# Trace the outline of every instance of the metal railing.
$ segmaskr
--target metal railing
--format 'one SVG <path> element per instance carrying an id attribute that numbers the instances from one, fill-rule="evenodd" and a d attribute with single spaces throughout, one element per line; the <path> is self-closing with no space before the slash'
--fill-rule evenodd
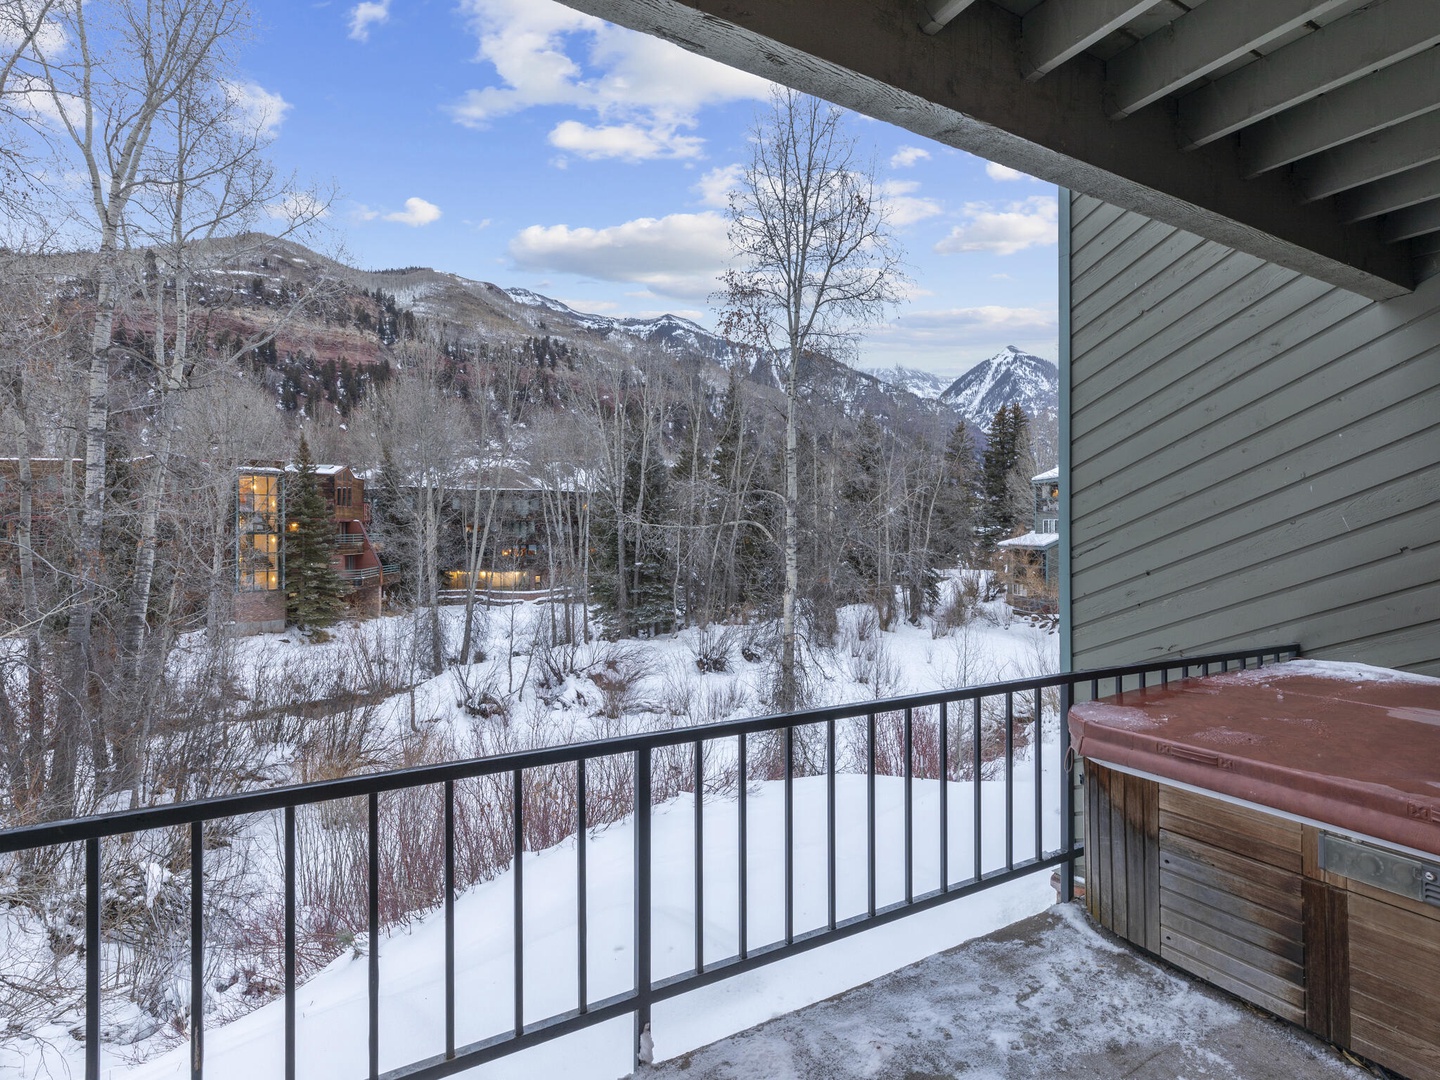
<path id="1" fill-rule="evenodd" d="M 337 575 L 344 581 L 353 585 L 358 585 L 378 581 L 382 575 L 393 575 L 398 572 L 399 564 L 395 563 L 386 564 L 355 569 L 346 568 L 336 571 Z"/>
<path id="2" fill-rule="evenodd" d="M 84 844 L 85 1076 L 101 1080 L 102 841 L 148 830 L 188 827 L 191 908 L 189 941 L 191 1077 L 204 1076 L 205 825 L 226 819 L 279 810 L 283 819 L 284 1077 L 296 1077 L 296 809 L 358 796 L 366 800 L 368 859 L 368 1075 L 373 1080 L 444 1077 L 608 1020 L 633 1014 L 637 1046 L 656 1002 L 1042 870 L 1058 868 L 1061 898 L 1073 899 L 1075 862 L 1084 853 L 1075 833 L 1074 768 L 1064 716 L 1073 702 L 1189 676 L 1256 666 L 1300 654 L 1294 645 L 1034 678 L 710 725 L 667 730 L 433 766 L 418 767 L 0 831 L 0 855 L 78 843 Z M 380 1069 L 380 795 L 438 786 L 443 801 L 444 1051 L 382 1073 Z M 459 1046 L 456 1037 L 456 784 L 472 778 L 509 776 L 513 886 L 513 1021 L 505 1031 Z M 524 796 L 527 772 L 572 765 L 575 788 L 576 1003 L 573 1009 L 527 1022 L 525 1011 Z M 634 987 L 593 1001 L 588 993 L 587 857 L 587 763 L 627 757 L 633 783 Z M 693 752 L 694 956 L 691 968 L 663 978 L 654 976 L 652 901 L 654 761 L 657 753 L 687 747 Z M 704 763 L 706 747 L 733 742 L 736 753 L 738 949 L 731 956 L 708 961 L 705 951 Z M 780 735 L 778 777 L 783 789 L 784 933 L 774 941 L 753 943 L 749 933 L 749 785 L 756 780 L 746 737 Z M 822 733 L 826 815 L 826 916 L 820 926 L 796 930 L 795 803 L 797 733 L 808 727 Z M 841 917 L 837 904 L 837 725 L 848 721 L 863 733 L 866 839 L 866 903 L 859 913 Z M 877 886 L 877 774 L 877 734 L 881 721 L 898 720 L 901 742 L 897 779 L 903 779 L 903 900 L 880 904 Z M 938 737 L 938 881 L 932 889 L 916 890 L 914 797 L 917 723 Z M 949 777 L 964 764 L 973 779 L 968 806 L 955 808 L 969 826 L 973 854 L 960 879 L 951 878 Z M 980 787 L 984 767 L 1004 779 L 1004 862 L 987 871 L 981 862 L 988 832 Z M 1051 806 L 1058 810 L 1058 846 L 1044 848 L 1045 724 L 1053 719 Z M 1033 770 L 1034 836 L 1017 831 L 1016 783 L 1020 767 Z M 982 715 L 1004 718 L 994 744 L 987 751 Z"/>

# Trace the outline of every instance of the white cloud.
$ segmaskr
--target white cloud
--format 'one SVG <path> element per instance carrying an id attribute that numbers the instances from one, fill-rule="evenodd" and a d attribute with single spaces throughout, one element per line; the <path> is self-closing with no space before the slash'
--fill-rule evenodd
<path id="1" fill-rule="evenodd" d="M 1000 333 L 1033 335 L 1039 332 L 1053 332 L 1058 324 L 1056 309 L 982 305 L 981 306 L 906 312 L 897 319 L 895 325 L 920 337 L 933 335 L 947 340 L 970 341 L 977 335 L 988 337 Z"/>
<path id="2" fill-rule="evenodd" d="M 890 159 L 890 168 L 909 168 L 914 166 L 917 162 L 931 158 L 930 150 L 914 146 L 901 146 Z"/>
<path id="3" fill-rule="evenodd" d="M 405 200 L 405 210 L 382 215 L 384 220 L 403 224 L 413 227 L 421 227 L 434 222 L 443 215 L 439 207 L 422 198 L 410 197 Z"/>
<path id="4" fill-rule="evenodd" d="M 292 107 L 279 93 L 269 91 L 255 83 L 239 83 L 226 81 L 221 84 L 224 93 L 246 127 L 267 137 L 272 137 L 276 134 L 286 115 Z"/>
<path id="5" fill-rule="evenodd" d="M 928 370 L 958 372 L 1012 344 L 1053 360 L 1058 351 L 1058 314 L 1055 308 L 1008 307 L 999 304 L 946 309 L 908 310 L 891 323 L 866 332 L 862 346 L 866 364 L 884 366 L 897 363 Z"/>
<path id="6" fill-rule="evenodd" d="M 605 314 L 616 311 L 619 307 L 618 303 L 614 301 L 595 299 L 579 299 L 555 297 L 560 302 L 577 311 L 592 314 Z"/>
<path id="7" fill-rule="evenodd" d="M 987 162 L 985 168 L 986 173 L 989 178 L 996 181 L 1006 182 L 1030 179 L 1027 174 L 994 162 Z"/>
<path id="8" fill-rule="evenodd" d="M 921 187 L 917 181 L 890 180 L 878 184 L 878 194 L 885 207 L 888 220 L 893 226 L 904 227 L 941 214 L 943 210 L 939 202 L 933 199 L 921 197 L 914 194 Z"/>
<path id="9" fill-rule="evenodd" d="M 495 118 L 538 106 L 568 106 L 594 113 L 602 123 L 596 128 L 556 129 L 551 135 L 583 142 L 585 156 L 641 160 L 637 147 L 652 156 L 689 157 L 699 154 L 700 138 L 676 133 L 693 125 L 696 114 L 706 106 L 743 99 L 763 99 L 769 91 L 766 81 L 686 51 L 660 39 L 620 28 L 546 0 L 462 0 L 461 8 L 478 40 L 477 59 L 492 66 L 500 83 L 468 91 L 449 109 L 457 123 L 482 128 Z"/>
<path id="10" fill-rule="evenodd" d="M 987 252 L 1000 255 L 1009 255 L 1031 247 L 1057 243 L 1058 205 L 1054 196 L 1033 196 L 1024 200 L 1010 203 L 1002 210 L 989 203 L 969 203 L 964 207 L 965 223 L 952 229 L 949 235 L 936 244 L 934 250 L 941 255 L 968 252 Z"/>
<path id="11" fill-rule="evenodd" d="M 270 217 L 284 221 L 299 223 L 328 217 L 330 213 L 329 206 L 310 192 L 290 193 L 273 203 L 266 206 L 266 212 Z"/>
<path id="12" fill-rule="evenodd" d="M 699 196 L 702 205 L 718 208 L 727 208 L 729 204 L 729 194 L 739 187 L 745 169 L 740 163 L 714 168 L 704 174 L 693 189 Z"/>
<path id="13" fill-rule="evenodd" d="M 350 10 L 349 38 L 363 42 L 368 41 L 371 25 L 382 25 L 390 19 L 390 0 L 363 0 Z"/>
<path id="14" fill-rule="evenodd" d="M 513 237 L 507 251 L 520 268 L 535 272 L 560 272 L 601 280 L 642 284 L 657 294 L 701 301 L 715 290 L 717 279 L 729 255 L 726 220 L 722 215 L 709 211 L 696 214 L 674 214 L 661 218 L 643 218 L 600 229 L 562 225 L 528 227 Z"/>
<path id="15" fill-rule="evenodd" d="M 667 158 L 685 159 L 700 157 L 703 140 L 697 137 L 679 134 L 674 128 L 659 125 L 646 127 L 632 123 L 592 126 L 573 120 L 566 120 L 557 125 L 549 135 L 549 142 L 557 148 L 591 160 L 616 158 L 631 162 Z"/>

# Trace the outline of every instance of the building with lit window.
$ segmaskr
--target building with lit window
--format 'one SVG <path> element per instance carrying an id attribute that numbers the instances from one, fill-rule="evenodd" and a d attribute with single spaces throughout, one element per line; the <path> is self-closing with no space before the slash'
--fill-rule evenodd
<path id="1" fill-rule="evenodd" d="M 297 471 L 294 465 L 247 466 L 237 472 L 235 527 L 236 580 L 232 619 L 234 633 L 248 634 L 284 631 L 286 624 L 284 536 L 296 526 L 286 521 L 285 504 L 287 481 L 293 483 Z M 369 534 L 370 509 L 365 497 L 364 480 L 344 465 L 317 465 L 316 480 L 333 522 L 332 568 L 351 589 L 346 601 L 358 613 L 378 613 L 387 569 Z"/>

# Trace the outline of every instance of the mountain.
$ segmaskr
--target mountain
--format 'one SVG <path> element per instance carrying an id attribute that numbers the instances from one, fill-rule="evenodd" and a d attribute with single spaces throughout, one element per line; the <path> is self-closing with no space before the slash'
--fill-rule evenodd
<path id="1" fill-rule="evenodd" d="M 624 358 L 647 352 L 666 356 L 684 380 L 697 377 L 717 395 L 724 390 L 730 371 L 738 371 L 751 392 L 765 398 L 779 391 L 779 382 L 765 357 L 739 347 L 694 322 L 671 313 L 639 320 L 583 312 L 529 289 L 504 287 L 425 267 L 366 270 L 352 268 L 286 239 L 249 234 L 210 242 L 197 262 L 195 300 L 206 308 L 211 337 L 222 332 L 232 341 L 259 334 L 292 299 L 311 290 L 318 298 L 282 320 L 272 342 L 256 352 L 254 375 L 275 389 L 283 407 L 313 409 L 325 400 L 345 413 L 368 393 L 370 384 L 387 377 L 396 348 L 424 320 L 456 359 L 522 355 L 534 369 L 529 377 L 545 383 L 526 392 L 557 407 L 566 397 L 563 384 L 591 358 Z M 810 402 L 852 418 L 871 416 L 887 426 L 942 440 L 960 416 L 983 433 L 996 409 L 1014 399 L 1033 414 L 1056 409 L 1057 373 L 1054 365 L 1010 347 L 949 386 L 930 373 L 902 367 L 871 373 L 823 356 L 802 356 L 799 377 Z"/>
<path id="2" fill-rule="evenodd" d="M 943 393 L 951 384 L 951 380 L 933 373 L 897 365 L 886 369 L 869 369 L 868 373 L 890 387 L 907 392 L 925 400 L 935 400 L 940 398 Z"/>
<path id="3" fill-rule="evenodd" d="M 669 313 L 651 319 L 620 319 L 580 312 L 561 302 L 526 289 L 509 288 L 499 290 L 516 304 L 547 313 L 551 320 L 558 320 L 603 338 L 613 335 L 660 347 L 672 352 L 688 352 L 716 360 L 724 360 L 733 352 L 730 343 L 691 321 Z"/>
<path id="4" fill-rule="evenodd" d="M 957 411 L 969 425 L 983 431 L 988 427 L 995 414 L 1002 407 L 1016 402 L 1033 418 L 1058 411 L 1058 368 L 1054 363 L 1023 351 L 1012 345 L 972 368 L 941 393 L 938 400 Z"/>

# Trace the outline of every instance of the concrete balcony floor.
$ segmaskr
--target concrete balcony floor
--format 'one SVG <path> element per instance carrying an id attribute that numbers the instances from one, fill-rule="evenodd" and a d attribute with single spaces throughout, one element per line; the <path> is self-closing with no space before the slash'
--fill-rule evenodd
<path id="1" fill-rule="evenodd" d="M 637 1073 L 646 1080 L 843 1080 L 865 1078 L 892 1080 L 1015 1080 L 1034 1077 L 1165 1080 L 1322 1080 L 1373 1076 L 1320 1041 L 1093 930 L 1078 905 L 1058 907 L 834 997 Z"/>

